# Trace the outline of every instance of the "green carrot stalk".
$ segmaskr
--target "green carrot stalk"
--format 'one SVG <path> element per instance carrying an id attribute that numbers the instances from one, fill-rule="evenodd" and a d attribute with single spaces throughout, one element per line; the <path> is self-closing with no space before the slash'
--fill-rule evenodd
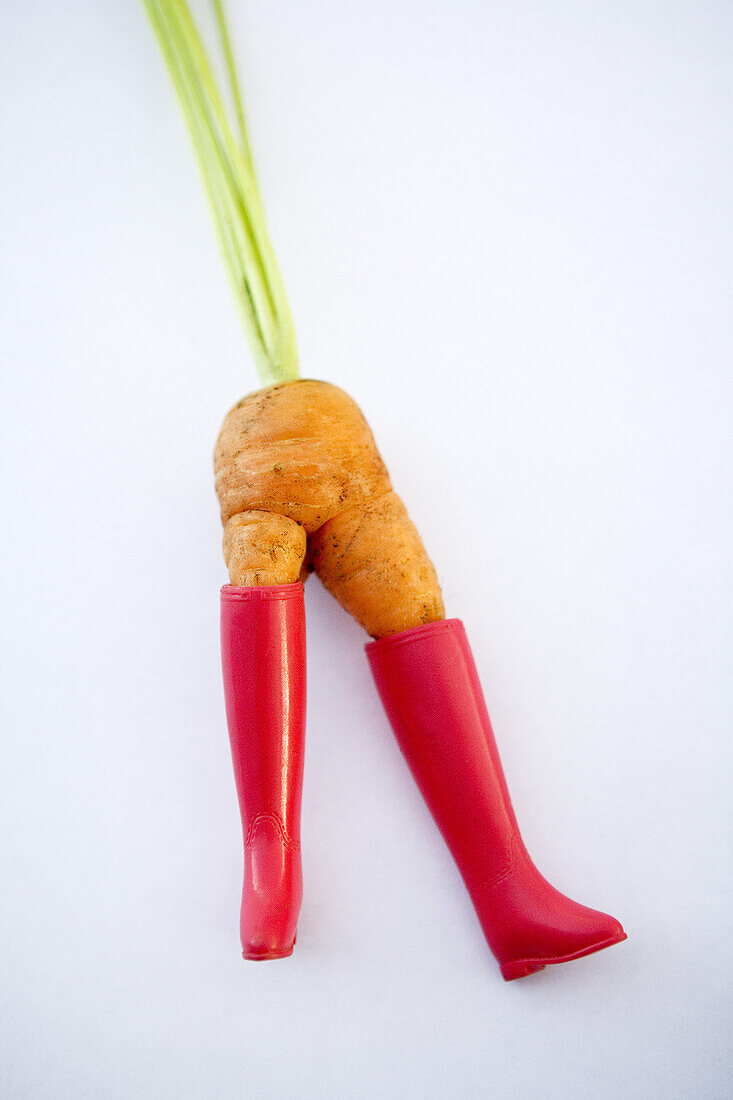
<path id="1" fill-rule="evenodd" d="M 223 255 L 262 384 L 299 378 L 294 329 L 286 294 L 268 235 L 251 155 L 234 57 L 221 0 L 212 1 L 238 132 L 235 136 L 205 50 L 186 0 L 144 0 L 187 122 L 211 206 Z"/>

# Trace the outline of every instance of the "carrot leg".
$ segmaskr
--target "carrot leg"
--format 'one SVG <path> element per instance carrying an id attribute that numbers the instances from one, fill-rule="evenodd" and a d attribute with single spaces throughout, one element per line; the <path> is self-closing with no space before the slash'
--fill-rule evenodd
<path id="1" fill-rule="evenodd" d="M 247 587 L 295 583 L 300 579 L 306 548 L 306 536 L 304 528 L 292 519 L 273 512 L 251 510 L 231 516 L 224 529 L 223 550 L 232 585 Z"/>
<path id="2" fill-rule="evenodd" d="M 392 490 L 327 521 L 309 540 L 309 557 L 316 572 L 324 585 L 353 617 L 375 638 L 391 635 L 418 625 L 444 619 L 444 608 L 435 570 L 402 501 Z"/>

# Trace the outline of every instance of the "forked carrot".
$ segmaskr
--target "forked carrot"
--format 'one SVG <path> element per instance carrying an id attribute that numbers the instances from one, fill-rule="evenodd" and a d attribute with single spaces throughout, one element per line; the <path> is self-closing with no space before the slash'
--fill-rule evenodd
<path id="1" fill-rule="evenodd" d="M 508 981 L 597 951 L 627 938 L 620 924 L 608 915 L 583 907 L 556 891 L 536 870 L 521 840 L 471 652 L 461 622 L 446 619 L 437 577 L 420 538 L 392 484 L 364 415 L 345 392 L 326 382 L 300 379 L 290 310 L 265 225 L 247 137 L 234 60 L 221 0 L 212 0 L 236 122 L 233 128 L 185 0 L 145 0 L 190 129 L 212 206 L 222 249 L 264 387 L 240 400 L 226 416 L 215 449 L 215 474 L 224 532 L 224 553 L 231 583 L 222 589 L 222 650 L 228 722 L 243 825 L 245 873 L 240 931 L 246 959 L 275 959 L 292 953 L 301 898 L 300 821 L 305 715 L 305 643 L 302 581 L 311 570 L 375 640 L 367 647 L 372 672 L 402 752 L 461 871 L 487 939 Z"/>

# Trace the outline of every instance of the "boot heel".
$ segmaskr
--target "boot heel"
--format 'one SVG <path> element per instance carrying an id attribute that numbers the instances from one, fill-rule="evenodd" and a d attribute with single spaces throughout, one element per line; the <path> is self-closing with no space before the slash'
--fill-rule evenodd
<path id="1" fill-rule="evenodd" d="M 507 982 L 531 975 L 545 969 L 545 964 L 535 963 L 528 961 L 519 961 L 502 964 L 501 969 L 502 976 Z"/>

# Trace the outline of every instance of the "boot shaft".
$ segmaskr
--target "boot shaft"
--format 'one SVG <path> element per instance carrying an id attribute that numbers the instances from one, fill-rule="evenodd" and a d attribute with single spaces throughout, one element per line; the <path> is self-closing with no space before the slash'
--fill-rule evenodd
<path id="1" fill-rule="evenodd" d="M 299 584 L 244 588 L 226 585 L 221 589 L 221 647 L 226 709 L 234 770 L 245 838 L 252 839 L 262 814 L 278 820 L 286 838 L 299 843 L 304 751 L 306 688 L 305 632 L 303 586 Z"/>
<path id="2" fill-rule="evenodd" d="M 476 669 L 462 622 L 455 619 L 430 624 L 370 643 L 366 649 L 375 682 L 396 738 L 425 800 L 470 889 L 502 875 L 516 857 L 521 841 Z"/>
<path id="3" fill-rule="evenodd" d="M 461 872 L 485 935 L 507 981 L 525 976 L 552 964 L 584 956 L 627 938 L 615 918 L 580 905 L 556 890 L 535 868 L 521 839 L 475 665 L 461 621 L 447 620 L 424 625 L 371 643 L 366 648 L 374 678 L 398 743 L 428 806 Z"/>
<path id="4" fill-rule="evenodd" d="M 304 754 L 306 685 L 305 672 L 305 627 L 302 583 L 255 587 L 224 586 L 221 593 L 221 632 L 222 662 L 227 718 L 244 841 L 244 873 L 240 925 L 243 954 L 246 959 L 275 959 L 292 954 L 302 894 L 300 823 Z"/>

